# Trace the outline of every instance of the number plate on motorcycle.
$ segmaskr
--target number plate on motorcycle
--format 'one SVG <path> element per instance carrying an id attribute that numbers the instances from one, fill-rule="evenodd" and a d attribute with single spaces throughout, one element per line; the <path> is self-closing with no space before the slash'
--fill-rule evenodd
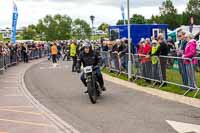
<path id="1" fill-rule="evenodd" d="M 92 66 L 88 66 L 84 68 L 84 73 L 91 73 L 92 71 Z"/>

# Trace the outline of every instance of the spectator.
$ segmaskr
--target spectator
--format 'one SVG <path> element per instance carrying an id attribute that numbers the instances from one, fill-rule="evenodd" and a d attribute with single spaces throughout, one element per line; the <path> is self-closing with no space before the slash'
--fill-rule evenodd
<path id="1" fill-rule="evenodd" d="M 108 47 L 107 42 L 109 42 L 102 39 L 101 42 L 101 52 L 102 62 L 101 63 L 103 64 L 100 64 L 104 67 L 108 67 L 109 63 L 108 62 Z"/>
<path id="2" fill-rule="evenodd" d="M 168 37 L 167 44 L 169 48 L 170 53 L 171 52 L 174 52 L 176 48 L 175 45 L 174 41 L 173 40 L 171 37 Z"/>
<path id="3" fill-rule="evenodd" d="M 122 50 L 118 53 L 120 58 L 121 58 L 121 65 L 123 69 L 125 69 L 126 72 L 128 72 L 128 54 L 127 56 L 128 50 L 128 46 L 127 39 L 123 39 L 122 42 Z"/>
<path id="4" fill-rule="evenodd" d="M 154 56 L 151 57 L 152 65 L 152 78 L 155 80 L 160 80 L 158 81 L 162 80 L 160 78 L 159 66 L 158 57 Z M 159 47 L 159 43 L 155 40 L 152 41 L 152 46 L 151 55 L 154 55 L 157 51 Z"/>
<path id="5" fill-rule="evenodd" d="M 4 55 L 3 54 L 3 44 L 4 43 L 0 42 L 0 56 Z"/>
<path id="6" fill-rule="evenodd" d="M 28 63 L 28 49 L 27 45 L 21 44 L 21 53 L 24 63 Z"/>
<path id="7" fill-rule="evenodd" d="M 108 48 L 107 41 L 104 41 L 102 44 L 102 48 L 101 46 L 102 51 L 108 51 Z"/>
<path id="8" fill-rule="evenodd" d="M 119 59 L 118 55 L 119 47 L 121 44 L 121 40 L 117 39 L 113 44 L 111 52 L 111 67 L 116 70 L 120 70 L 120 67 L 119 64 L 120 66 Z"/>
<path id="9" fill-rule="evenodd" d="M 177 55 L 178 57 L 182 57 L 183 54 L 185 50 L 187 43 L 187 41 L 185 35 L 186 33 L 184 31 L 180 31 L 178 34 L 179 42 L 178 46 Z M 183 62 L 183 59 L 179 59 L 178 61 L 179 71 L 181 75 L 182 79 L 183 86 L 184 85 L 188 85 L 188 80 L 186 70 L 186 68 Z M 183 89 L 185 89 L 184 86 Z"/>
<path id="10" fill-rule="evenodd" d="M 52 45 L 49 41 L 48 43 L 48 48 L 47 46 L 48 50 L 48 60 L 52 59 L 51 58 L 51 49 Z"/>
<path id="11" fill-rule="evenodd" d="M 142 68 L 141 67 L 142 71 L 142 76 L 146 78 L 149 78 L 150 80 L 151 76 L 151 67 L 152 69 L 151 65 L 151 61 L 149 57 L 145 57 L 149 55 L 150 55 L 151 51 L 151 47 L 149 42 L 143 39 L 140 40 L 142 41 L 140 41 L 142 49 L 140 51 L 141 62 Z M 145 81 L 149 82 L 151 81 L 147 80 Z"/>
<path id="12" fill-rule="evenodd" d="M 153 54 L 152 55 L 152 56 L 156 55 L 154 56 L 167 56 L 169 52 L 169 49 L 167 45 L 164 40 L 164 37 L 161 33 L 158 37 L 158 40 L 157 38 L 159 45 L 158 50 Z M 160 57 L 160 61 L 162 73 L 163 79 L 164 80 L 166 81 L 166 73 L 167 61 L 166 57 Z M 165 83 L 164 85 L 166 85 Z"/>
<path id="13" fill-rule="evenodd" d="M 175 44 L 172 38 L 170 37 L 168 37 L 167 44 L 169 49 L 169 53 L 168 56 L 176 56 L 176 49 Z M 168 59 L 168 63 L 167 61 L 168 65 L 167 63 L 168 68 L 172 68 L 174 64 L 174 59 Z"/>
<path id="14" fill-rule="evenodd" d="M 77 49 L 78 49 L 77 45 L 75 41 L 71 41 L 73 42 L 70 44 L 70 57 L 72 57 L 73 61 L 72 68 L 72 72 L 76 72 L 77 70 L 76 71 L 77 59 Z"/>
<path id="15" fill-rule="evenodd" d="M 54 64 L 57 63 L 57 58 L 56 60 L 58 52 L 56 43 L 53 43 L 52 48 L 51 46 L 51 50 L 52 60 Z"/>
<path id="16" fill-rule="evenodd" d="M 57 51 L 58 49 L 57 53 L 58 51 L 57 56 L 58 61 L 62 56 L 61 52 L 62 50 L 61 44 L 59 43 L 57 43 Z"/>
<path id="17" fill-rule="evenodd" d="M 191 59 L 196 56 L 196 52 L 197 44 L 196 40 L 193 39 L 193 35 L 190 33 L 189 32 L 186 36 L 187 42 L 188 42 L 186 47 L 184 51 L 184 53 L 182 57 L 184 58 L 188 58 Z M 184 63 L 186 67 L 187 78 L 188 82 L 188 86 L 195 88 L 196 87 L 195 85 L 194 70 L 193 68 L 192 68 L 195 63 L 195 65 L 197 64 L 197 60 L 195 59 L 193 59 L 191 63 L 189 60 L 184 60 Z"/>
<path id="18" fill-rule="evenodd" d="M 66 41 L 65 46 L 63 49 L 65 56 L 64 54 L 63 61 L 65 61 L 66 57 L 68 62 L 70 59 L 70 55 L 69 57 L 70 53 L 70 47 Z"/>

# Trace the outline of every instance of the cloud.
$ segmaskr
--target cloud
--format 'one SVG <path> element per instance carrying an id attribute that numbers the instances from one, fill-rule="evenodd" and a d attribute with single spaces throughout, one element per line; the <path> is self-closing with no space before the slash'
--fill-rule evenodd
<path id="1" fill-rule="evenodd" d="M 121 2 L 121 1 L 125 1 L 126 3 L 126 0 L 17 0 L 20 1 L 27 1 L 38 2 L 42 2 L 46 1 L 46 2 L 63 3 L 73 3 L 79 5 L 79 6 L 87 4 L 88 5 L 98 5 L 96 6 L 100 5 L 107 6 L 119 7 Z M 145 7 L 153 7 L 157 6 L 157 7 L 161 5 L 163 1 L 166 1 L 164 0 L 129 0 L 130 2 L 130 6 L 134 8 Z M 174 4 L 178 6 L 181 5 L 185 5 L 187 2 L 187 0 L 172 0 Z"/>
<path id="2" fill-rule="evenodd" d="M 78 18 L 79 18 L 86 20 L 90 24 L 90 20 L 89 16 L 94 14 L 95 18 L 95 24 L 96 26 L 104 22 L 111 24 L 115 24 L 117 20 L 121 19 L 120 2 L 120 0 L 16 0 L 19 12 L 19 16 L 18 27 L 25 26 L 29 24 L 35 24 L 39 21 L 37 20 L 44 17 L 48 14 L 54 15 L 55 14 L 62 14 L 62 15 L 66 14 L 73 18 L 73 19 Z M 163 0 L 130 0 L 131 6 L 131 14 L 136 13 L 141 14 L 148 18 L 153 14 L 159 14 L 159 12 L 158 8 L 161 4 Z M 10 28 L 12 17 L 12 0 L 0 0 L 1 1 L 0 8 L 0 17 L 1 15 L 0 27 L 6 28 L 5 27 L 5 26 L 9 26 Z M 174 3 L 180 12 L 184 10 L 187 0 L 174 0 Z"/>

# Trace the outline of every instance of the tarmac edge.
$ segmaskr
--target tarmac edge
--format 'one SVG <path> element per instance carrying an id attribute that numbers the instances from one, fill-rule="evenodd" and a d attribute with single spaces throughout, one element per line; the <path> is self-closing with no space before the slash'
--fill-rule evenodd
<path id="1" fill-rule="evenodd" d="M 21 72 L 19 76 L 20 82 L 20 90 L 23 94 L 29 101 L 30 103 L 40 111 L 42 112 L 46 112 L 44 113 L 45 118 L 49 120 L 60 132 L 61 133 L 81 133 L 73 127 L 71 125 L 64 121 L 43 105 L 36 99 L 32 96 L 32 95 L 28 90 L 25 83 L 25 78 L 24 80 L 27 69 L 28 70 L 35 65 L 36 65 L 46 60 L 42 59 L 42 60 L 35 62 L 30 65 Z"/>
<path id="2" fill-rule="evenodd" d="M 155 89 L 147 87 L 143 87 L 138 85 L 137 84 L 122 80 L 115 77 L 109 76 L 111 75 L 103 74 L 104 79 L 108 81 L 112 82 L 116 84 L 124 86 L 134 90 L 150 94 L 151 95 L 155 96 L 168 100 L 176 102 L 183 104 L 184 104 L 198 108 L 200 108 L 200 100 L 188 97 L 181 95 L 171 93 L 160 90 Z"/>

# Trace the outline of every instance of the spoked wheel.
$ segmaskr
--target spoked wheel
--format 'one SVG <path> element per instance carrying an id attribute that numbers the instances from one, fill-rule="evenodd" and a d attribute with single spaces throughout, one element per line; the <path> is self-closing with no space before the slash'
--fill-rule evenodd
<path id="1" fill-rule="evenodd" d="M 88 84 L 88 93 L 90 100 L 92 103 L 92 104 L 96 104 L 97 98 L 97 92 L 96 88 L 93 88 L 91 84 Z"/>

